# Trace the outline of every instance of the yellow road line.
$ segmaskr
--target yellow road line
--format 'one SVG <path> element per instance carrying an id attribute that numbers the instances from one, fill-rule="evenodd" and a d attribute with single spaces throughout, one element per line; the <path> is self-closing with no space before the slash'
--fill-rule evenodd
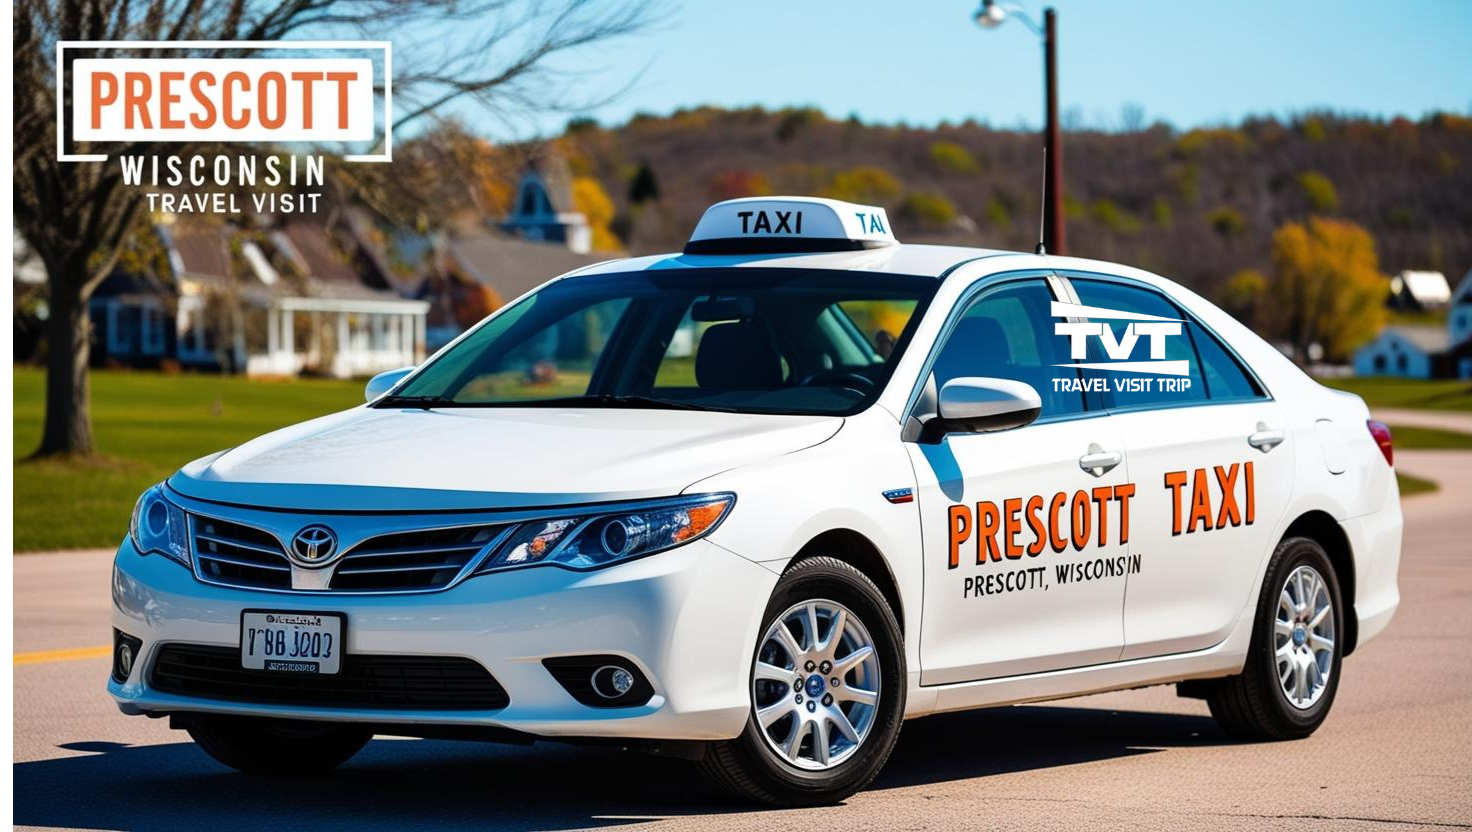
<path id="1" fill-rule="evenodd" d="M 13 654 L 13 664 L 18 665 L 44 663 L 105 657 L 110 655 L 112 649 L 110 645 L 100 645 L 87 647 L 37 651 L 18 653 Z"/>

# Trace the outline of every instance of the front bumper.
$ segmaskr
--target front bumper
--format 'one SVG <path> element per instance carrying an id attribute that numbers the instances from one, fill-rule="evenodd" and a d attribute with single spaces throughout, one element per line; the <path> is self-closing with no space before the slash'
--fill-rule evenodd
<path id="1" fill-rule="evenodd" d="M 601 571 L 575 572 L 547 565 L 474 577 L 440 593 L 345 595 L 328 592 L 282 592 L 236 589 L 203 584 L 187 569 L 160 555 L 143 556 L 125 539 L 116 557 L 112 586 L 114 627 L 143 641 L 139 656 L 125 683 L 109 680 L 108 690 L 125 714 L 212 713 L 384 724 L 499 727 L 545 737 L 711 740 L 734 738 L 743 730 L 749 710 L 750 664 L 762 614 L 778 575 L 705 540 Z M 150 674 L 160 646 L 172 643 L 232 647 L 239 644 L 240 612 L 245 609 L 346 613 L 345 654 L 462 656 L 481 663 L 509 693 L 509 706 L 495 711 L 372 709 L 298 706 L 215 700 L 164 692 L 149 686 Z M 631 660 L 650 679 L 655 695 L 644 705 L 622 708 L 594 708 L 578 703 L 541 664 L 546 657 L 613 653 Z"/>

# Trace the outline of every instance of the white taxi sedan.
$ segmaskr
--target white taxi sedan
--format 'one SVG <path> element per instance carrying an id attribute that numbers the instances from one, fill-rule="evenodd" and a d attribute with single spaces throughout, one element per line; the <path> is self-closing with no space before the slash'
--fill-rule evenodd
<path id="1" fill-rule="evenodd" d="M 755 800 L 784 804 L 832 803 L 865 786 L 885 763 L 905 718 L 1168 682 L 1205 701 L 1229 735 L 1275 739 L 1307 737 L 1327 717 L 1349 654 L 1384 629 L 1396 608 L 1401 519 L 1389 434 L 1358 398 L 1321 387 L 1261 339 L 1193 292 L 1156 275 L 1107 262 L 896 242 L 883 209 L 801 197 L 719 202 L 700 221 L 683 253 L 610 262 L 560 277 L 506 306 L 419 367 L 374 378 L 364 406 L 281 430 L 189 464 L 141 497 L 113 574 L 115 657 L 109 691 L 125 713 L 169 717 L 215 759 L 246 772 L 325 770 L 347 761 L 374 734 L 618 742 L 692 757 L 718 781 Z"/>

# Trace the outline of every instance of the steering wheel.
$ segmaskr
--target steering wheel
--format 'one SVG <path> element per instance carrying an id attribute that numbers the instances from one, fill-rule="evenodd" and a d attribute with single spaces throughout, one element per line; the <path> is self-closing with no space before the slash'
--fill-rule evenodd
<path id="1" fill-rule="evenodd" d="M 877 383 L 872 378 L 856 372 L 840 370 L 822 370 L 810 374 L 799 380 L 798 386 L 827 386 L 845 390 L 855 393 L 862 397 L 867 395 L 877 387 Z"/>

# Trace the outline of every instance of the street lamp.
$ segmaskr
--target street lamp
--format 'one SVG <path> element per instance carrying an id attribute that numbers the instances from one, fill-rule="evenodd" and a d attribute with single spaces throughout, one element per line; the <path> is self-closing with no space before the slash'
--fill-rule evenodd
<path id="1" fill-rule="evenodd" d="M 1066 254 L 1066 239 L 1063 200 L 1062 146 L 1058 115 L 1056 48 L 1057 42 L 1055 10 L 1045 7 L 1041 28 L 1019 5 L 983 0 L 974 15 L 975 23 L 984 28 L 996 28 L 1006 21 L 1009 16 L 1014 16 L 1040 39 L 1044 50 L 1046 117 L 1044 140 L 1045 155 L 1044 224 L 1042 243 L 1046 251 L 1057 254 Z"/>

